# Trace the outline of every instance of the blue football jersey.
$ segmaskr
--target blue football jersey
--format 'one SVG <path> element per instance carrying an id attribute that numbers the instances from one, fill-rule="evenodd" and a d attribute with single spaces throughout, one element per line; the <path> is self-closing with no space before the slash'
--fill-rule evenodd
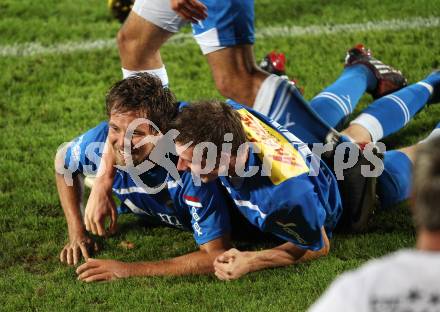
<path id="1" fill-rule="evenodd" d="M 245 172 L 254 170 L 254 174 L 247 177 L 220 177 L 221 182 L 226 188 L 241 213 L 254 225 L 263 231 L 272 233 L 305 249 L 318 250 L 323 247 L 323 239 L 321 230 L 323 226 L 330 237 L 342 213 L 342 206 L 336 178 L 329 168 L 312 153 L 308 146 L 280 125 L 255 111 L 232 101 L 227 102 L 241 115 L 242 123 L 248 140 L 254 143 L 250 150 Z M 312 166 L 312 162 L 317 162 L 320 166 Z"/>
<path id="2" fill-rule="evenodd" d="M 228 209 L 224 196 L 217 181 L 199 186 L 194 185 L 190 172 L 182 172 L 180 181 L 175 181 L 170 177 L 165 169 L 160 166 L 156 166 L 139 176 L 143 183 L 150 188 L 165 185 L 163 189 L 155 194 L 149 194 L 146 189 L 137 185 L 127 171 L 117 169 L 113 185 L 113 192 L 120 199 L 122 210 L 128 209 L 134 213 L 144 217 L 151 222 L 164 224 L 183 229 L 193 231 L 196 242 L 200 245 L 222 236 L 230 232 L 230 223 Z M 74 140 L 67 149 L 64 165 L 67 173 L 74 175 L 81 173 L 85 175 L 95 175 L 99 166 L 108 131 L 108 125 L 106 121 L 88 131 Z"/>

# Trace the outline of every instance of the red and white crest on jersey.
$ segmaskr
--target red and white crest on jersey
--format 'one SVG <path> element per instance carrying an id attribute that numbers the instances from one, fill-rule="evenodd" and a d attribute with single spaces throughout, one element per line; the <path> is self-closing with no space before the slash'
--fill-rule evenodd
<path id="1" fill-rule="evenodd" d="M 202 207 L 202 203 L 201 205 L 199 198 L 187 195 L 183 195 L 185 203 L 190 206 L 198 208 L 200 208 Z"/>

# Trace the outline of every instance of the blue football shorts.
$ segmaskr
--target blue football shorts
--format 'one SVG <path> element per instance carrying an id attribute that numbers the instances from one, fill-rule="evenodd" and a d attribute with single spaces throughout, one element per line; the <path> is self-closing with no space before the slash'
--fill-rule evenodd
<path id="1" fill-rule="evenodd" d="M 253 44 L 255 40 L 254 29 L 254 0 L 201 0 L 208 9 L 208 16 L 205 20 L 192 24 L 192 29 L 193 35 L 204 55 L 226 47 L 245 44 Z M 169 0 L 136 0 L 132 10 L 138 15 L 157 26 L 172 33 L 178 32 L 186 23 L 171 9 Z"/>

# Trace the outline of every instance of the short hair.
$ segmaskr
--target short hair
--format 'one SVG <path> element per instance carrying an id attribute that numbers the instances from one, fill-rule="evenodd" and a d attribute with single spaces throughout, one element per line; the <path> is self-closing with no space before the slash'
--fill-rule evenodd
<path id="1" fill-rule="evenodd" d="M 191 103 L 183 108 L 172 123 L 172 128 L 178 130 L 179 134 L 175 140 L 183 145 L 192 141 L 193 146 L 203 142 L 213 142 L 217 147 L 218 154 L 220 154 L 221 148 L 224 141 L 224 135 L 232 132 L 231 153 L 235 157 L 239 148 L 242 144 L 246 142 L 246 136 L 241 121 L 240 114 L 230 106 L 220 101 L 214 100 L 209 101 L 203 101 Z"/>
<path id="2" fill-rule="evenodd" d="M 414 219 L 416 227 L 425 229 L 429 231 L 440 231 L 440 137 L 437 137 L 421 145 L 417 151 L 413 177 L 413 208 Z"/>
<path id="3" fill-rule="evenodd" d="M 111 87 L 106 96 L 106 109 L 108 116 L 112 113 L 123 113 L 133 111 L 140 112 L 143 116 L 153 122 L 159 129 L 163 133 L 167 131 L 169 122 L 174 118 L 178 111 L 178 106 L 174 94 L 167 88 L 163 87 L 160 79 L 156 76 L 146 73 L 139 73 L 134 76 L 118 81 Z"/>

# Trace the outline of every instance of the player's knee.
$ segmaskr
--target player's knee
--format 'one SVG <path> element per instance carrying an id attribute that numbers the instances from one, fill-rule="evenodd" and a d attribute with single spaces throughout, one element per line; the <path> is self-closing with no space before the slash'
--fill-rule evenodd
<path id="1" fill-rule="evenodd" d="M 120 54 L 123 59 L 129 59 L 137 65 L 141 65 L 135 63 L 142 62 L 153 59 L 157 61 L 158 55 L 160 60 L 160 54 L 158 54 L 158 49 L 151 41 L 140 38 L 134 33 L 129 29 L 125 29 L 123 26 L 117 35 L 117 43 Z"/>
<path id="2" fill-rule="evenodd" d="M 119 50 L 122 54 L 136 54 L 140 51 L 143 51 L 143 53 L 148 52 L 149 50 L 148 44 L 144 41 L 140 39 L 133 29 L 122 27 L 118 32 L 116 37 Z"/>

